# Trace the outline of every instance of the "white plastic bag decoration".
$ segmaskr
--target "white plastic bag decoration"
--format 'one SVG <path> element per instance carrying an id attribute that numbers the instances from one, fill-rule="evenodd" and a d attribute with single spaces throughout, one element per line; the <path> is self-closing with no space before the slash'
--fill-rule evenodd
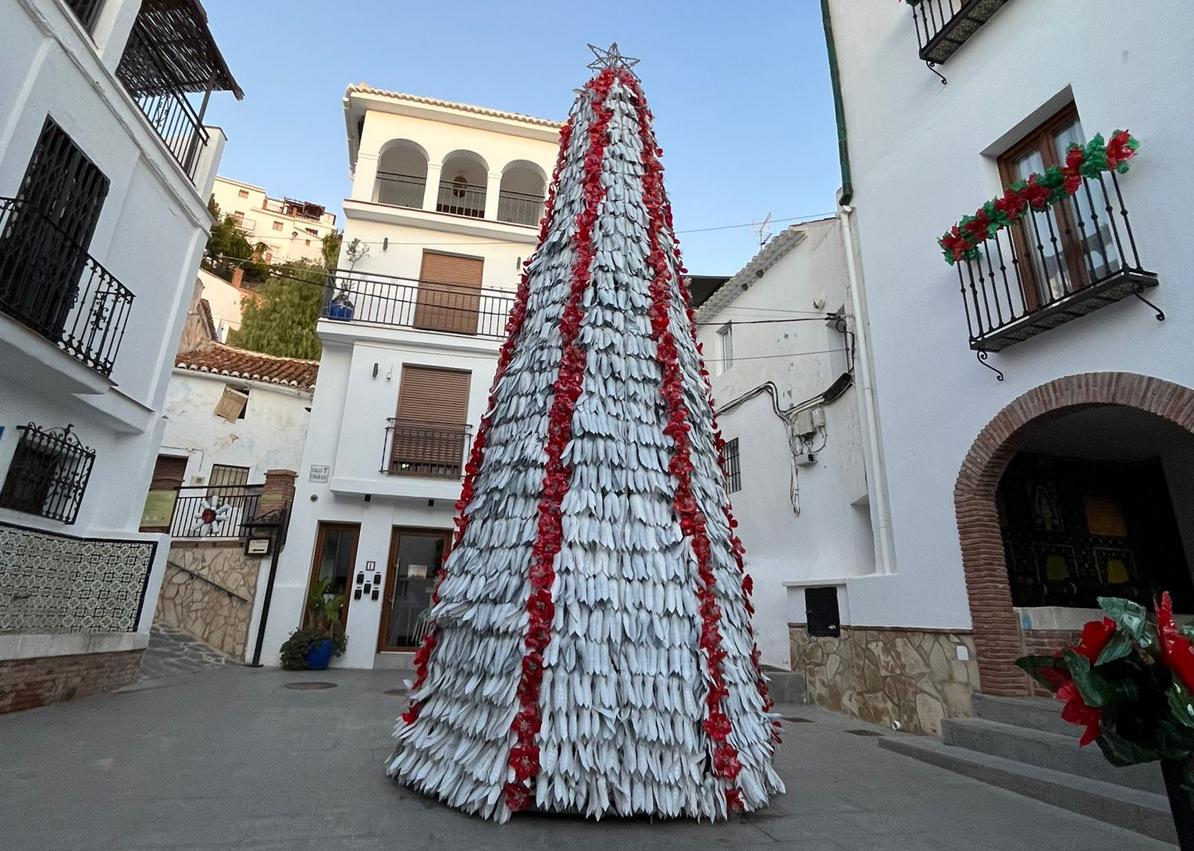
<path id="1" fill-rule="evenodd" d="M 202 537 L 220 536 L 223 525 L 228 519 L 232 511 L 231 505 L 221 502 L 219 495 L 211 495 L 203 500 L 198 507 L 196 522 L 192 527 L 192 532 Z"/>

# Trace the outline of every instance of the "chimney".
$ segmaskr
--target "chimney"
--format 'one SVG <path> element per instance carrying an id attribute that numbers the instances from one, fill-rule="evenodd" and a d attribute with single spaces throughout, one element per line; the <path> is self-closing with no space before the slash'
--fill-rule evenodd
<path id="1" fill-rule="evenodd" d="M 288 509 L 293 505 L 297 475 L 296 471 L 281 469 L 271 469 L 266 472 L 264 485 L 258 508 L 258 513 L 263 514 L 283 508 Z"/>
<path id="2" fill-rule="evenodd" d="M 243 268 L 238 266 L 233 270 L 230 283 L 235 288 L 240 289 L 242 286 L 244 272 Z"/>

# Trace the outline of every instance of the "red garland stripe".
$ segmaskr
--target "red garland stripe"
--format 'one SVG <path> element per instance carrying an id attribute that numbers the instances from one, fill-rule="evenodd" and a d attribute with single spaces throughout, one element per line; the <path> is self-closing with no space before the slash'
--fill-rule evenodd
<path id="1" fill-rule="evenodd" d="M 595 119 L 588 129 L 590 144 L 584 160 L 584 210 L 577 216 L 576 257 L 571 272 L 571 289 L 559 323 L 562 353 L 549 414 L 544 482 L 538 509 L 537 531 L 529 574 L 531 588 L 526 605 L 529 619 L 517 695 L 522 707 L 512 726 L 516 741 L 510 751 L 509 764 L 515 771 L 515 780 L 505 785 L 506 804 L 513 812 L 525 809 L 531 804 L 533 783 L 540 770 L 539 749 L 536 738 L 542 724 L 539 700 L 543 669 L 543 653 L 550 641 L 554 607 L 550 589 L 555 576 L 554 560 L 562 545 L 561 504 L 568 489 L 572 470 L 561 458 L 571 436 L 573 414 L 582 389 L 586 352 L 578 343 L 584 312 L 581 303 L 591 280 L 590 267 L 594 258 L 593 231 L 605 192 L 601 179 L 601 165 L 607 141 L 606 130 L 613 111 L 604 105 L 615 75 L 614 69 L 607 69 L 586 84 L 599 100 L 594 106 Z"/>
<path id="2" fill-rule="evenodd" d="M 506 337 L 499 351 L 497 365 L 487 402 L 486 413 L 482 416 L 466 467 L 461 495 L 455 504 L 457 515 L 454 521 L 456 532 L 453 543 L 454 549 L 461 541 L 470 520 L 464 512 L 474 495 L 475 479 L 480 469 L 492 420 L 498 385 L 512 358 L 517 341 L 525 321 L 530 289 L 529 272 L 524 269 L 516 293 L 514 303 L 506 325 Z M 545 241 L 554 216 L 554 203 L 560 173 L 563 167 L 572 132 L 572 124 L 570 119 L 561 127 L 559 151 L 545 203 L 545 213 L 540 223 L 539 246 Z M 430 657 L 438 641 L 437 629 L 433 627 L 428 632 L 414 659 L 416 679 L 411 692 L 417 691 L 424 683 L 428 674 Z M 408 725 L 414 723 L 421 710 L 421 704 L 413 699 L 401 719 Z M 441 562 L 431 597 L 433 605 L 440 600 L 439 589 L 446 576 L 446 570 Z M 529 266 L 529 258 L 523 266 Z"/>
<path id="3" fill-rule="evenodd" d="M 737 749 L 728 741 L 733 727 L 722 706 L 729 692 L 725 682 L 722 660 L 726 657 L 719 625 L 721 610 L 716 601 L 716 578 L 710 563 L 711 547 L 706 528 L 706 519 L 691 490 L 691 443 L 687 434 L 691 429 L 683 397 L 683 382 L 675 339 L 670 329 L 669 261 L 660 244 L 660 233 L 668 219 L 658 148 L 650 130 L 651 115 L 636 79 L 625 71 L 621 79 L 635 94 L 643 151 L 643 199 L 649 214 L 649 252 L 647 261 L 653 273 L 650 289 L 652 302 L 648 312 L 657 342 L 657 359 L 663 369 L 662 394 L 667 403 L 669 420 L 663 431 L 674 440 L 673 454 L 669 462 L 669 471 L 677 481 L 674 503 L 683 534 L 689 538 L 697 561 L 700 586 L 697 590 L 701 615 L 700 647 L 706 654 L 710 683 L 704 729 L 714 743 L 713 764 L 715 772 L 730 784 L 726 790 L 727 810 L 741 809 L 741 794 L 732 784 L 741 770 Z"/>

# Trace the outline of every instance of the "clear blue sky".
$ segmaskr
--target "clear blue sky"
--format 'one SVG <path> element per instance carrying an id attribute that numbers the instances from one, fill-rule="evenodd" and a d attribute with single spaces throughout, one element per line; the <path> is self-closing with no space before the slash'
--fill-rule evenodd
<path id="1" fill-rule="evenodd" d="M 229 138 L 220 171 L 227 176 L 264 186 L 270 193 L 313 200 L 337 212 L 350 189 L 342 101 L 346 85 L 360 81 L 378 87 L 562 120 L 589 72 L 587 41 L 604 46 L 616 40 L 625 54 L 641 58 L 637 69 L 654 113 L 677 230 L 747 223 L 771 213 L 777 218 L 832 212 L 839 179 L 832 105 L 819 5 L 815 0 L 686 0 L 610 0 L 603 2 L 344 0 L 205 0 L 213 33 L 246 95 L 241 103 L 225 93 L 212 98 L 208 120 L 223 127 Z M 687 267 L 695 274 L 732 274 L 758 250 L 757 234 L 749 228 L 680 235 Z"/>

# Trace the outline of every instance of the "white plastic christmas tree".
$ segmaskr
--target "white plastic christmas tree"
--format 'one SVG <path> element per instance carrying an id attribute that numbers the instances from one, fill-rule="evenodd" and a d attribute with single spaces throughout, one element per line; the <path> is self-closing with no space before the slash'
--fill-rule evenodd
<path id="1" fill-rule="evenodd" d="M 489 400 L 467 464 L 455 542 L 433 595 L 432 627 L 416 658 L 417 680 L 395 733 L 400 742 L 387 771 L 399 780 L 460 809 L 503 821 L 522 809 L 602 815 L 650 814 L 714 819 L 764 806 L 784 785 L 771 766 L 777 731 L 752 635 L 749 581 L 729 508 L 717 432 L 660 164 L 650 112 L 629 61 L 613 46 L 599 55 L 564 127 L 537 250 L 521 279 Z"/>

